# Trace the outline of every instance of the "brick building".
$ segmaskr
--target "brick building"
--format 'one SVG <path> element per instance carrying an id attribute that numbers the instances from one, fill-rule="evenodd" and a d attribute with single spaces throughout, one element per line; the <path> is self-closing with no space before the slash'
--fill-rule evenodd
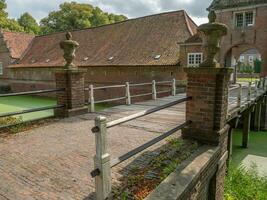
<path id="1" fill-rule="evenodd" d="M 223 38 L 221 44 L 221 50 L 218 56 L 218 59 L 222 66 L 234 67 L 242 54 L 249 50 L 257 50 L 261 56 L 262 62 L 262 75 L 267 75 L 267 37 L 267 25 L 266 21 L 267 17 L 267 0 L 235 0 L 231 1 L 225 0 L 214 0 L 208 10 L 213 9 L 217 12 L 217 21 L 225 24 L 229 27 L 229 31 L 226 37 Z M 183 66 L 197 66 L 203 58 L 202 43 L 201 38 L 196 34 L 187 40 L 181 48 L 181 62 Z"/>
<path id="2" fill-rule="evenodd" d="M 86 84 L 107 85 L 128 82 L 147 82 L 154 79 L 158 80 L 185 79 L 185 74 L 180 63 L 180 45 L 196 33 L 197 26 L 187 14 L 185 11 L 176 11 L 128 20 L 118 23 L 94 28 L 72 31 L 73 39 L 77 41 L 80 45 L 77 49 L 76 53 L 75 64 L 80 68 L 87 70 L 86 77 Z M 64 65 L 63 53 L 59 46 L 60 41 L 65 40 L 65 33 L 58 33 L 33 37 L 35 36 L 15 33 L 2 32 L 1 42 L 0 61 L 3 65 L 0 77 L 0 81 L 9 83 L 12 87 L 13 91 L 17 91 L 49 88 L 54 86 L 54 71 Z M 11 55 L 16 52 L 15 56 Z"/>

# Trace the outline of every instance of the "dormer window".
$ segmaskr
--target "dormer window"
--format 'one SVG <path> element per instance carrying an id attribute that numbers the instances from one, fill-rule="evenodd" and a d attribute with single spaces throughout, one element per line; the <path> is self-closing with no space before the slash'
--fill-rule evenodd
<path id="1" fill-rule="evenodd" d="M 241 12 L 235 13 L 235 26 L 240 28 L 241 27 L 249 27 L 254 25 L 254 12 L 252 11 L 248 11 L 244 12 Z"/>

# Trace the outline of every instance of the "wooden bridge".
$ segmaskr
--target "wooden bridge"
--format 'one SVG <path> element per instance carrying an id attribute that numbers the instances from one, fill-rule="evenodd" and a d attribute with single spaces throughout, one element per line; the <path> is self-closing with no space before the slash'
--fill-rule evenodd
<path id="1" fill-rule="evenodd" d="M 110 145 L 111 157 L 115 158 L 141 145 L 158 136 L 158 134 L 167 131 L 172 127 L 185 122 L 186 101 L 167 108 L 163 109 L 165 105 L 185 98 L 187 94 L 183 93 L 158 99 L 110 108 L 95 114 L 90 113 L 76 117 L 61 120 L 52 124 L 25 132 L 6 139 L 2 139 L 0 145 L 0 199 L 30 199 L 34 196 L 40 199 L 55 198 L 64 198 L 66 194 L 69 198 L 78 199 L 82 199 L 94 192 L 94 183 L 88 172 L 93 170 L 94 141 L 94 137 L 88 130 L 94 126 L 92 119 L 98 115 L 106 115 L 109 121 L 117 120 L 140 112 L 145 113 L 150 110 L 161 107 L 159 111 L 145 117 L 131 121 L 112 130 L 108 138 Z M 258 111 L 254 108 L 262 104 L 265 97 L 266 86 L 263 79 L 262 81 L 251 85 L 245 84 L 235 86 L 231 86 L 230 91 L 229 101 L 228 122 L 234 125 L 241 116 L 248 116 L 245 114 Z M 247 140 L 248 126 L 245 126 L 244 133 L 244 138 Z M 112 176 L 117 176 L 118 172 L 118 168 L 116 168 Z M 93 200 L 93 196 L 87 198 Z M 120 137 L 123 132 L 123 138 Z"/>

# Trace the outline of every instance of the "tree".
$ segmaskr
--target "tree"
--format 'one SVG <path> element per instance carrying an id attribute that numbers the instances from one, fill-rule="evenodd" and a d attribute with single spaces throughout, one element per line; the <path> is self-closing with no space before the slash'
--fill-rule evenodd
<path id="1" fill-rule="evenodd" d="M 0 0 L 0 28 L 6 30 L 19 32 L 23 32 L 24 30 L 18 23 L 17 21 L 13 19 L 10 19 L 8 18 L 8 14 L 5 10 L 7 6 L 5 0 Z"/>
<path id="2" fill-rule="evenodd" d="M 8 7 L 7 6 L 5 2 L 5 0 L 0 0 L 0 18 L 5 17 L 5 19 L 8 15 L 6 11 L 4 10 Z"/>
<path id="3" fill-rule="evenodd" d="M 25 32 L 29 33 L 38 34 L 40 32 L 40 28 L 38 24 L 34 18 L 28 13 L 27 12 L 23 14 L 22 14 L 18 20 L 19 25 L 23 27 Z"/>
<path id="4" fill-rule="evenodd" d="M 86 28 L 98 26 L 115 22 L 127 19 L 125 16 L 119 15 L 110 14 L 103 12 L 100 8 L 96 7 L 94 8 L 92 5 L 73 2 L 69 3 L 67 2 L 60 5 L 60 10 L 51 12 L 48 16 L 40 21 L 41 31 L 44 34 L 56 32 L 61 31 L 68 31 L 70 30 Z"/>

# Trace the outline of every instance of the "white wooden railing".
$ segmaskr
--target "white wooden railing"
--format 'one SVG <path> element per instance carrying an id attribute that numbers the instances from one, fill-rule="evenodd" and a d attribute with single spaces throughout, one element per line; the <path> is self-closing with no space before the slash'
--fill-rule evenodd
<path id="1" fill-rule="evenodd" d="M 95 87 L 92 83 L 89 87 L 89 97 L 88 102 L 90 105 L 90 112 L 95 112 L 95 105 L 101 103 L 113 102 L 118 101 L 125 100 L 126 105 L 131 105 L 132 101 L 133 98 L 149 96 L 151 96 L 153 100 L 156 100 L 158 95 L 160 94 L 169 93 L 174 96 L 177 94 L 177 83 L 180 82 L 180 84 L 184 82 L 185 81 L 178 81 L 174 79 L 170 81 L 157 81 L 153 80 L 152 82 L 146 83 L 131 83 L 127 82 L 123 85 L 115 85 L 105 86 Z M 110 99 L 106 99 L 95 101 L 95 91 L 100 90 L 110 89 L 114 89 L 115 88 L 125 88 L 125 96 Z M 131 88 L 142 87 L 144 86 L 151 86 L 151 92 L 147 93 L 131 95 Z M 168 83 L 171 88 L 167 90 L 158 90 L 159 86 L 168 86 Z M 167 85 L 162 85 L 165 84 Z"/>
<path id="2" fill-rule="evenodd" d="M 247 85 L 238 84 L 238 86 L 233 87 L 229 89 L 229 92 L 236 92 L 236 96 L 229 95 L 229 98 L 232 99 L 236 99 L 236 101 L 231 101 L 230 104 L 236 104 L 236 107 L 239 108 L 242 106 L 242 101 L 245 102 L 249 102 L 253 99 L 256 99 L 259 95 L 260 97 L 261 93 L 266 91 L 267 89 L 267 77 L 263 77 L 265 78 L 260 78 L 260 80 L 256 80 L 255 82 L 248 82 Z M 244 89 L 247 89 L 247 94 L 245 97 L 243 93 Z"/>

